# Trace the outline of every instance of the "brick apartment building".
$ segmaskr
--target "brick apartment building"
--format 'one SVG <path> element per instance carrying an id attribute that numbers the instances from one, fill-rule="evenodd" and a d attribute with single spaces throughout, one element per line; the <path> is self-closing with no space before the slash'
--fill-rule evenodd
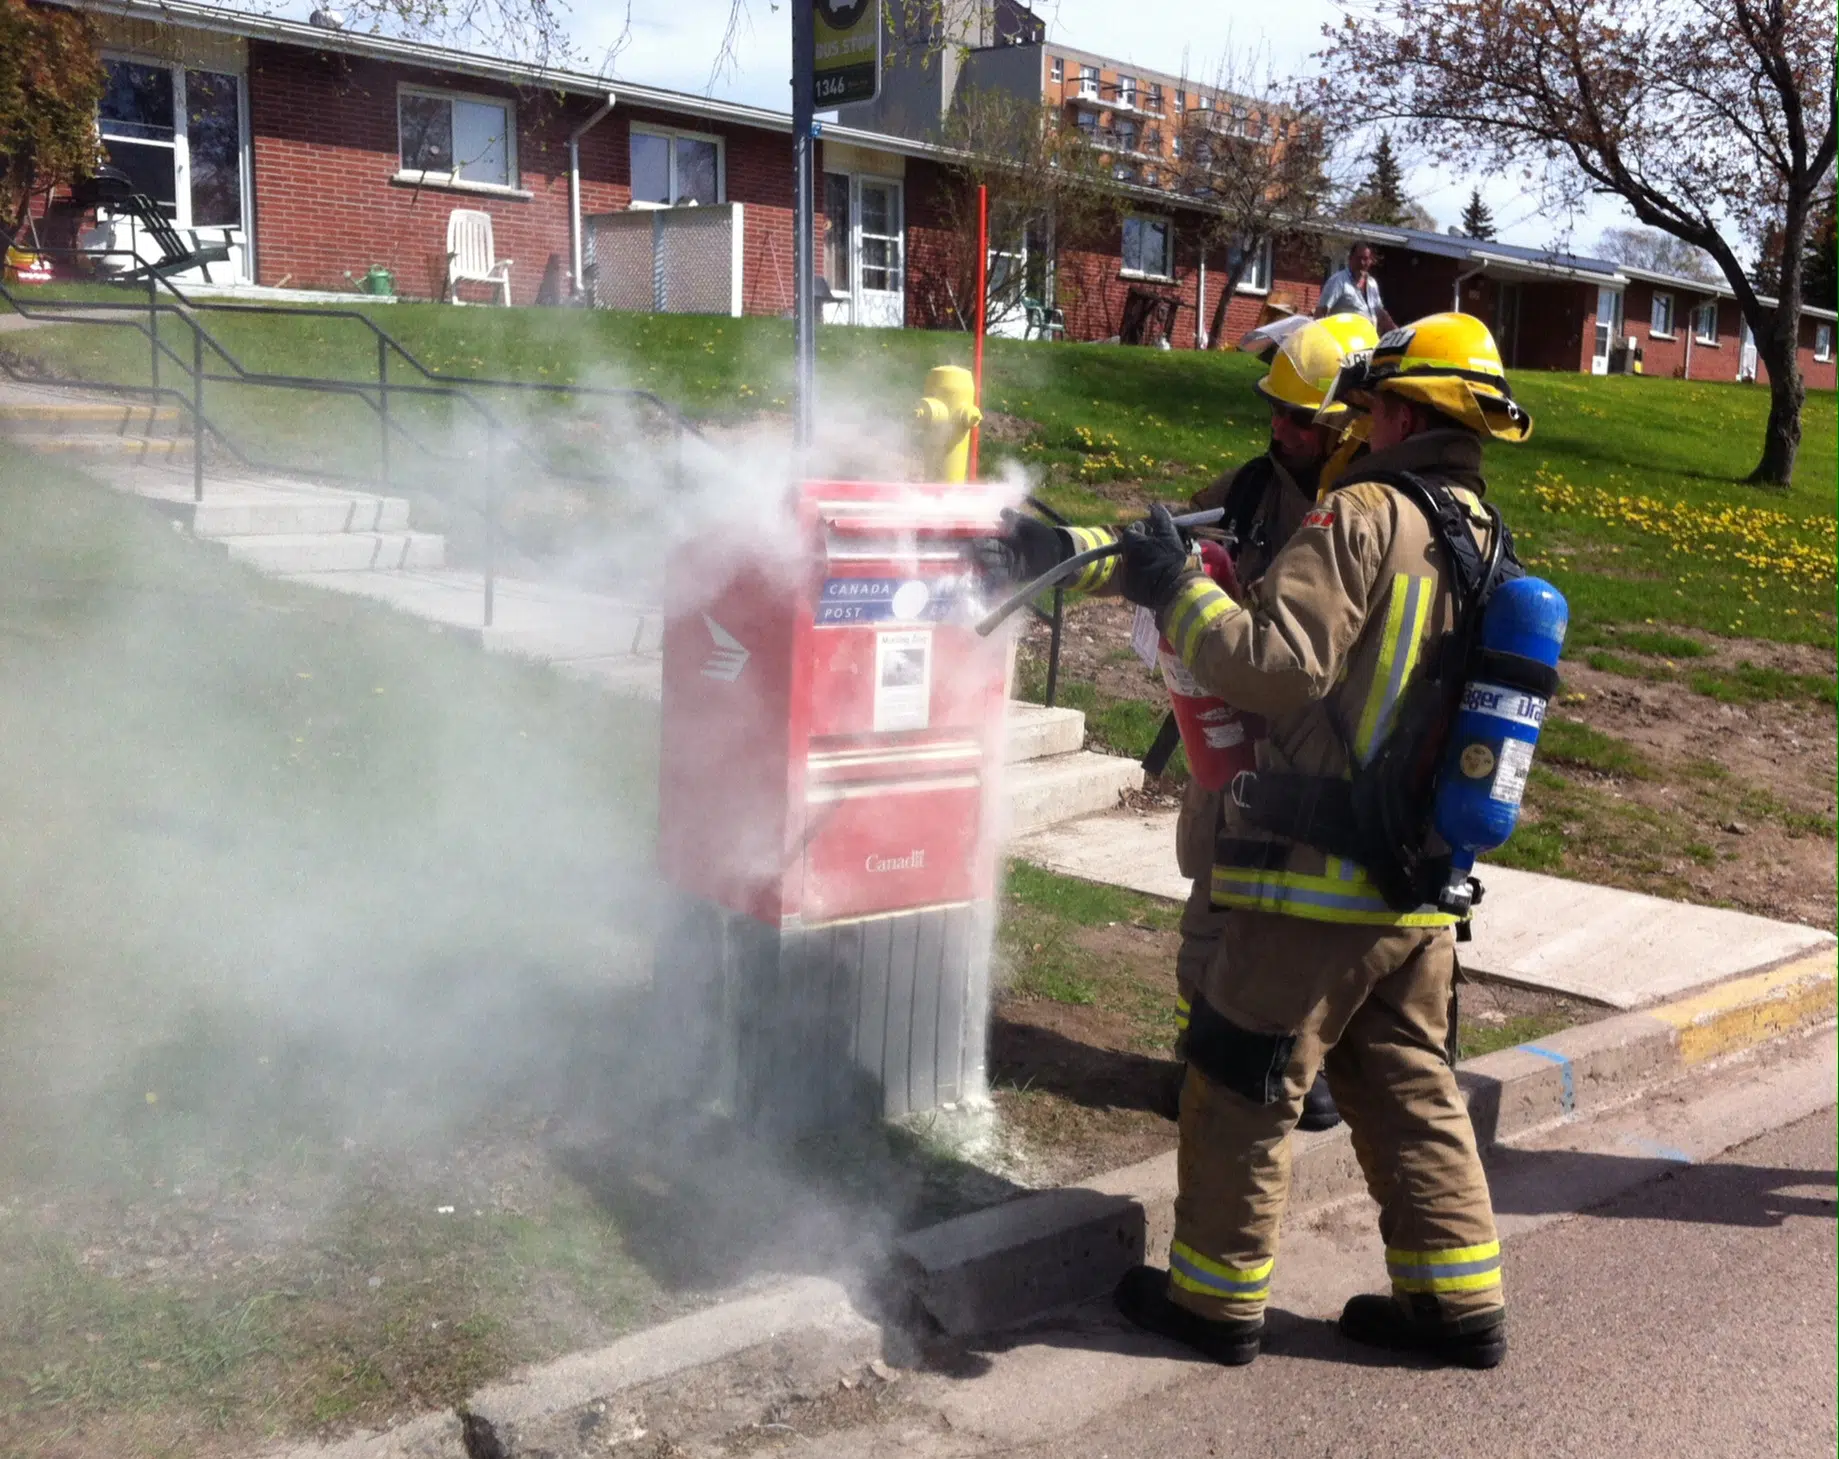
<path id="1" fill-rule="evenodd" d="M 498 257 L 510 259 L 514 303 L 570 300 L 595 261 L 595 237 L 626 239 L 689 222 L 731 244 L 731 286 L 714 306 L 725 313 L 786 314 L 793 298 L 790 118 L 783 112 L 176 0 L 54 0 L 82 8 L 97 22 L 110 79 L 99 127 L 110 158 L 163 206 L 182 232 L 231 245 L 230 264 L 212 266 L 209 284 L 248 289 L 345 290 L 373 264 L 389 268 L 403 297 L 443 296 L 449 214 L 458 209 L 489 213 Z M 1312 310 L 1324 275 L 1354 236 L 1375 244 L 1389 307 L 1400 320 L 1460 303 L 1491 322 L 1513 367 L 1607 370 L 1628 338 L 1641 340 L 1646 373 L 1735 380 L 1746 356 L 1729 290 L 1579 258 L 1431 234 L 1354 226 L 1296 232 L 1253 258 L 1225 316 L 1229 340 L 1271 313 Z M 893 327 L 958 327 L 945 276 L 961 246 L 949 201 L 962 184 L 951 153 L 931 139 L 828 123 L 820 141 L 820 267 L 828 286 L 827 321 Z M 1197 250 L 1201 205 L 1138 178 L 1115 179 L 1121 216 L 1098 237 L 1055 239 L 1039 273 L 1044 299 L 1065 311 L 1068 338 L 1097 341 L 1117 336 L 1133 294 L 1167 300 L 1170 346 L 1201 344 L 1227 274 L 1227 259 Z M 1100 64 L 1100 115 L 1115 132 L 1125 97 L 1146 118 L 1158 85 L 1165 114 L 1201 104 L 1194 87 Z M 1081 53 L 1050 46 L 1025 28 L 1031 14 L 1017 4 L 1007 10 L 1015 36 L 991 54 L 1034 55 L 1045 88 L 1059 58 L 1070 111 L 1085 107 Z M 1832 313 L 1809 310 L 1801 359 L 1811 387 L 1832 388 Z M 608 289 L 611 260 L 600 259 L 599 298 L 626 307 L 652 307 L 649 265 L 638 302 Z M 50 220 L 71 236 L 89 222 L 53 205 Z M 1263 127 L 1227 107 L 1228 126 Z"/>

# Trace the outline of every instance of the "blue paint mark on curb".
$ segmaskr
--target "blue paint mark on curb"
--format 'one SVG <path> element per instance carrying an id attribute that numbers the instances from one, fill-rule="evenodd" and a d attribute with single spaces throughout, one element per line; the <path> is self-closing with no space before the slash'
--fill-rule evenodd
<path id="1" fill-rule="evenodd" d="M 1694 1163 L 1692 1157 L 1681 1149 L 1645 1139 L 1631 1138 L 1623 1142 L 1643 1155 L 1677 1164 L 1690 1165 Z"/>
<path id="2" fill-rule="evenodd" d="M 1562 1080 L 1561 1104 L 1563 1113 L 1569 1115 L 1575 1111 L 1575 1088 L 1572 1062 L 1568 1056 L 1535 1044 L 1528 1043 L 1519 1046 L 1521 1050 L 1560 1065 Z"/>

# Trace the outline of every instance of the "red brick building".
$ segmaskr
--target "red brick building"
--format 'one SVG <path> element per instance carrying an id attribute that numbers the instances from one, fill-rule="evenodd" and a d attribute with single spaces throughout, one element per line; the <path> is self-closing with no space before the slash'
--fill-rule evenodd
<path id="1" fill-rule="evenodd" d="M 790 117 L 783 112 L 176 0 L 49 0 L 81 7 L 98 23 L 110 80 L 98 125 L 110 159 L 161 205 L 183 234 L 230 245 L 231 259 L 186 282 L 250 290 L 346 291 L 374 265 L 387 269 L 402 297 L 442 297 L 447 290 L 449 221 L 456 212 L 487 214 L 513 303 L 568 302 L 580 292 L 614 305 L 779 315 L 792 307 Z M 1619 368 L 1639 341 L 1646 372 L 1738 379 L 1747 353 L 1729 290 L 1590 260 L 1441 235 L 1357 226 L 1287 236 L 1254 257 L 1224 315 L 1229 341 L 1269 314 L 1312 310 L 1324 277 L 1354 237 L 1375 244 L 1388 307 L 1399 321 L 1458 305 L 1489 320 L 1511 367 L 1581 370 Z M 820 258 L 827 321 L 891 327 L 962 327 L 964 240 L 948 198 L 962 185 L 938 143 L 826 124 L 820 143 Z M 1203 344 L 1229 270 L 1223 248 L 1200 257 L 1200 206 L 1150 186 L 1118 181 L 1119 220 L 1096 237 L 1035 239 L 1005 265 L 1022 268 L 1042 302 L 1061 309 L 1069 339 L 1111 340 L 1155 302 L 1154 339 L 1181 349 Z M 1833 388 L 1832 313 L 1808 310 L 1802 363 L 1811 387 Z M 104 246 L 144 246 L 146 240 L 108 219 L 65 219 L 70 232 L 95 221 Z M 992 333 L 1022 334 L 1024 319 L 1017 312 L 992 322 Z M 695 234 L 696 247 L 679 258 L 667 238 Z M 461 297 L 484 300 L 491 290 L 463 282 Z"/>

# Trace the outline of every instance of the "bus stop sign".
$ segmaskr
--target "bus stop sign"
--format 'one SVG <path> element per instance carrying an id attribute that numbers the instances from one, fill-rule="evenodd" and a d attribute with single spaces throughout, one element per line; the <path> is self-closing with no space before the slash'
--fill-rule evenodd
<path id="1" fill-rule="evenodd" d="M 819 111 L 875 99 L 879 90 L 882 53 L 882 0 L 806 0 L 814 10 L 814 34 L 813 109 Z"/>

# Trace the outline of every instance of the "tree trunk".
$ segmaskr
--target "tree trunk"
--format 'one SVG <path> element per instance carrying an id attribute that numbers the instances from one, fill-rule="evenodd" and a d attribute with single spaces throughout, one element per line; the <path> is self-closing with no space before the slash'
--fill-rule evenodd
<path id="1" fill-rule="evenodd" d="M 1208 346 L 1210 350 L 1220 350 L 1228 347 L 1222 340 L 1224 333 L 1229 306 L 1246 268 L 1246 263 L 1243 259 L 1238 267 L 1228 271 L 1219 299 L 1214 307 L 1208 332 Z"/>
<path id="2" fill-rule="evenodd" d="M 1761 459 L 1747 479 L 1758 485 L 1790 486 L 1801 436 L 1801 412 L 1805 391 L 1792 336 L 1785 351 L 1772 329 L 1770 339 L 1757 341 L 1758 353 L 1768 370 L 1770 382 L 1770 407 Z"/>

